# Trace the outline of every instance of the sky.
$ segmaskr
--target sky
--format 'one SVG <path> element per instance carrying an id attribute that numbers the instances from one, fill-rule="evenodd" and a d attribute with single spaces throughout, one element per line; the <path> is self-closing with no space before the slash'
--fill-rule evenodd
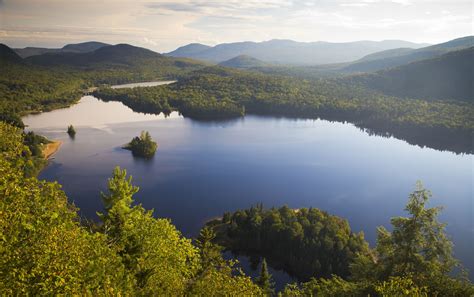
<path id="1" fill-rule="evenodd" d="M 35 46 L 44 47 L 61 47 L 65 44 L 95 40 L 113 44 L 127 43 L 148 48 L 160 52 L 168 52 L 180 46 L 195 42 L 211 45 L 241 41 L 263 41 L 273 39 L 290 39 L 298 41 L 319 41 L 342 42 L 361 40 L 375 40 L 398 39 L 422 43 L 437 43 L 468 35 L 473 35 L 474 1 L 470 0 L 315 0 L 190 0 L 171 1 L 115 0 L 0 0 L 0 42 L 13 47 Z"/>

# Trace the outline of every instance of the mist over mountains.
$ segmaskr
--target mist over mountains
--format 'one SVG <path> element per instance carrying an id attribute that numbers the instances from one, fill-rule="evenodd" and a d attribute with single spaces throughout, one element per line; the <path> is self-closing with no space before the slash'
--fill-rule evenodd
<path id="1" fill-rule="evenodd" d="M 94 41 L 89 41 L 91 42 L 86 42 L 74 44 L 68 44 L 61 48 L 53 48 L 31 47 L 19 48 L 13 49 L 17 54 L 23 58 L 27 58 L 27 57 L 49 53 L 85 53 L 94 51 L 102 47 L 110 45 L 105 43 Z"/>
<path id="2" fill-rule="evenodd" d="M 417 49 L 428 45 L 399 40 L 371 41 L 362 41 L 339 43 L 334 43 L 321 41 L 315 42 L 298 42 L 290 40 L 274 40 L 259 42 L 240 42 L 221 44 L 212 47 L 200 44 L 193 43 L 179 48 L 165 55 L 176 57 L 185 57 L 217 63 L 242 55 L 246 55 L 270 63 L 296 65 L 312 65 L 349 62 L 359 59 L 369 54 L 385 50 L 405 47 Z"/>
<path id="3" fill-rule="evenodd" d="M 417 49 L 401 48 L 379 52 L 374 54 L 368 55 L 344 68 L 345 71 L 362 72 L 371 72 L 394 67 L 425 59 L 434 58 L 455 50 L 460 50 L 474 46 L 474 36 L 467 36 L 442 43 Z"/>

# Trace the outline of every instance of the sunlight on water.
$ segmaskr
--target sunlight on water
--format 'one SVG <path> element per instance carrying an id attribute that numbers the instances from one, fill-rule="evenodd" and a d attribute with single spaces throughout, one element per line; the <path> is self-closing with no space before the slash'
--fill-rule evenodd
<path id="1" fill-rule="evenodd" d="M 76 127 L 90 127 L 100 129 L 106 129 L 107 125 L 119 123 L 126 123 L 159 120 L 165 118 L 164 114 L 157 115 L 137 113 L 133 111 L 119 102 L 107 102 L 101 101 L 91 96 L 83 96 L 78 104 L 74 105 L 70 108 L 60 109 L 40 114 L 30 115 L 23 118 L 24 123 L 29 127 L 36 129 L 53 128 L 66 129 L 67 125 L 71 124 Z M 177 118 L 181 117 L 178 112 L 173 112 L 168 116 L 171 118 Z"/>
<path id="2" fill-rule="evenodd" d="M 147 87 L 164 85 L 171 84 L 177 81 L 156 81 L 154 82 L 147 82 L 135 83 L 116 85 L 115 85 L 110 88 L 117 89 L 128 88 L 143 87 Z"/>

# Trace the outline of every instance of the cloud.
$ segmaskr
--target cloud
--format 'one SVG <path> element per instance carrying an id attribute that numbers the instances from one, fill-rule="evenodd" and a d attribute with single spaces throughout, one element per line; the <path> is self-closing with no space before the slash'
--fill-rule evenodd
<path id="1" fill-rule="evenodd" d="M 143 38 L 143 43 L 146 44 L 154 46 L 157 46 L 157 42 L 154 41 L 146 37 Z"/>
<path id="2" fill-rule="evenodd" d="M 357 3 L 344 3 L 340 4 L 340 6 L 345 7 L 365 7 L 369 6 L 369 4 L 364 2 L 359 2 Z"/>
<path id="3" fill-rule="evenodd" d="M 50 0 L 16 0 L 8 1 L 0 0 L 0 35 L 4 41 L 17 46 L 44 46 L 59 47 L 67 43 L 94 39 L 110 43 L 132 43 L 160 51 L 169 51 L 187 43 L 196 42 L 210 44 L 248 40 L 259 41 L 277 38 L 304 41 L 315 41 L 320 40 L 335 41 L 401 39 L 424 42 L 435 42 L 471 34 L 472 6 L 470 0 L 280 0 L 179 0 L 175 1 L 125 0 L 70 0 L 66 1 Z M 442 12 L 449 10 L 449 15 Z"/>

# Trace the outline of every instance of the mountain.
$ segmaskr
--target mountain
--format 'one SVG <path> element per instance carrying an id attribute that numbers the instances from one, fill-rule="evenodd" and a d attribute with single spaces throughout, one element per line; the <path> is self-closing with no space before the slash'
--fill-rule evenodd
<path id="1" fill-rule="evenodd" d="M 223 62 L 219 63 L 220 66 L 230 67 L 237 68 L 246 68 L 261 67 L 268 66 L 268 64 L 260 60 L 247 55 L 240 55 L 238 56 Z"/>
<path id="2" fill-rule="evenodd" d="M 108 46 L 109 44 L 93 41 L 88 42 L 73 44 L 68 44 L 61 48 L 50 48 L 32 47 L 28 47 L 21 49 L 14 49 L 15 52 L 23 58 L 26 58 L 32 56 L 40 55 L 48 53 L 63 53 L 67 52 L 78 53 L 84 53 L 93 51 L 105 46 Z"/>
<path id="3" fill-rule="evenodd" d="M 48 53 L 29 57 L 25 59 L 29 63 L 46 66 L 51 66 L 64 65 L 82 67 L 89 66 L 95 64 L 108 64 L 127 65 L 138 64 L 144 60 L 160 58 L 162 55 L 150 50 L 126 44 L 103 46 L 91 52 L 81 53 L 70 52 Z"/>
<path id="4" fill-rule="evenodd" d="M 474 101 L 474 46 L 466 49 L 450 52 L 435 58 L 420 61 L 366 75 L 352 76 L 351 79 L 362 81 L 366 85 L 372 88 L 394 96 L 427 99 L 451 99 L 467 101 Z"/>
<path id="5" fill-rule="evenodd" d="M 398 66 L 425 59 L 433 58 L 444 54 L 453 51 L 474 46 L 474 35 L 456 39 L 447 42 L 430 46 L 417 49 L 397 49 L 380 52 L 366 56 L 359 60 L 343 68 L 344 71 L 355 72 L 372 72 Z"/>
<path id="6" fill-rule="evenodd" d="M 46 48 L 34 47 L 26 47 L 21 49 L 17 48 L 13 50 L 17 53 L 17 54 L 23 58 L 26 58 L 31 56 L 44 54 L 47 53 L 54 53 L 61 52 L 61 49 Z"/>
<path id="7" fill-rule="evenodd" d="M 22 63 L 22 59 L 16 52 L 6 45 L 0 43 L 0 65 L 3 65 L 11 63 Z"/>
<path id="8" fill-rule="evenodd" d="M 411 48 L 397 48 L 395 49 L 391 49 L 370 54 L 358 60 L 358 61 L 362 62 L 363 61 L 371 61 L 388 58 L 404 55 L 413 51 L 415 50 Z"/>
<path id="9" fill-rule="evenodd" d="M 84 53 L 94 51 L 98 49 L 106 46 L 110 46 L 110 44 L 102 43 L 103 42 L 90 41 L 92 42 L 87 42 L 75 44 L 69 44 L 65 45 L 62 49 L 63 52 L 71 52 Z"/>
<path id="10" fill-rule="evenodd" d="M 167 57 L 147 49 L 133 46 L 128 44 L 120 44 L 116 45 L 103 46 L 94 51 L 85 53 L 64 52 L 56 53 L 48 53 L 29 57 L 23 60 L 31 66 L 37 65 L 46 67 L 54 70 L 52 71 L 73 70 L 77 73 L 84 74 L 94 78 L 95 83 L 100 84 L 102 83 L 113 84 L 123 83 L 133 81 L 144 81 L 166 79 L 176 79 L 188 73 L 202 68 L 209 65 L 199 62 L 184 58 Z"/>
<path id="11" fill-rule="evenodd" d="M 228 60 L 240 55 L 247 55 L 266 62 L 280 64 L 305 65 L 312 65 L 333 63 L 350 62 L 361 58 L 366 55 L 384 50 L 403 47 L 418 48 L 427 44 L 418 44 L 405 41 L 392 40 L 380 41 L 361 41 L 341 43 L 321 42 L 298 42 L 290 40 L 271 40 L 263 42 L 241 42 L 222 44 L 210 47 L 199 44 L 191 44 L 180 48 L 165 55 L 177 57 L 185 57 L 217 63 Z"/>
<path id="12" fill-rule="evenodd" d="M 178 57 L 189 57 L 197 54 L 211 48 L 210 46 L 205 45 L 197 43 L 193 43 L 180 47 L 171 53 L 173 53 L 173 54 L 169 56 Z"/>

